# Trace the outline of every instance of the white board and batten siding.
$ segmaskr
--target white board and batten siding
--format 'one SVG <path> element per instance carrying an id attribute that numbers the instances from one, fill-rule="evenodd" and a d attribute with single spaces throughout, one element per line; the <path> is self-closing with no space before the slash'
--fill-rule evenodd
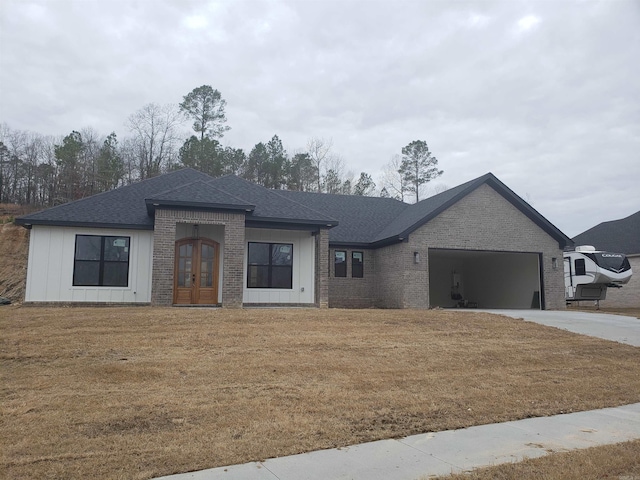
<path id="1" fill-rule="evenodd" d="M 312 304 L 315 300 L 314 288 L 315 280 L 315 237 L 308 231 L 259 229 L 247 228 L 245 232 L 244 275 L 243 303 L 263 304 L 267 303 L 282 304 L 290 303 L 295 304 Z M 247 288 L 248 254 L 248 242 L 284 243 L 293 244 L 293 268 L 292 289 L 271 289 Z"/>
<path id="2" fill-rule="evenodd" d="M 30 233 L 29 256 L 25 297 L 25 302 L 83 302 L 116 303 L 149 303 L 151 299 L 152 256 L 153 250 L 153 232 L 144 230 L 112 229 L 102 229 L 44 226 L 34 225 Z M 73 286 L 73 277 L 76 235 L 126 236 L 130 238 L 130 247 L 128 282 L 128 287 L 99 287 Z"/>

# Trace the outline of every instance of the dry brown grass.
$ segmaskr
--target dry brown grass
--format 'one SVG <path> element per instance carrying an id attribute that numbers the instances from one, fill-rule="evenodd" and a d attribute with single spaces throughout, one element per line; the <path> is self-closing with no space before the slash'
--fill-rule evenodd
<path id="1" fill-rule="evenodd" d="M 635 441 L 568 452 L 552 454 L 544 457 L 479 469 L 467 474 L 460 474 L 438 477 L 438 480 L 597 480 L 605 479 L 630 480 L 640 480 L 640 440 Z"/>
<path id="2" fill-rule="evenodd" d="M 290 309 L 286 310 L 222 310 L 171 308 L 41 308 L 0 307 L 0 343 L 2 414 L 1 469 L 6 478 L 143 478 L 268 458 L 380 439 L 460 427 L 640 402 L 640 349 L 499 316 L 441 311 L 347 310 Z"/>

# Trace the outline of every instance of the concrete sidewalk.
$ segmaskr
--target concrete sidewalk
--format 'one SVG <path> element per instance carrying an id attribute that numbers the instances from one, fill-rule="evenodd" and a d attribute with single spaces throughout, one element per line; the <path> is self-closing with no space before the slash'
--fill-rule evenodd
<path id="1" fill-rule="evenodd" d="M 367 480 L 409 480 L 464 471 L 479 467 L 542 456 L 547 453 L 621 442 L 640 438 L 640 403 L 620 407 L 522 420 L 412 436 L 399 439 L 384 440 L 337 449 L 331 449 L 243 464 L 163 477 L 168 480 L 328 480 L 334 479 Z"/>

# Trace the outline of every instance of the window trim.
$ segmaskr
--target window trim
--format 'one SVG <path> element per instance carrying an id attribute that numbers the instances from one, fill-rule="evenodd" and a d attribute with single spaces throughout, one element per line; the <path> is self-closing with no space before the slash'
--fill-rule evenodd
<path id="1" fill-rule="evenodd" d="M 247 252 L 246 289 L 253 289 L 285 290 L 287 291 L 293 290 L 293 265 L 294 247 L 293 243 L 277 242 L 271 242 L 249 241 L 247 244 Z M 249 249 L 251 244 L 256 244 L 269 245 L 269 264 L 250 263 Z M 291 249 L 291 265 L 275 265 L 272 263 L 273 257 L 273 248 L 275 245 L 284 246 L 289 246 Z M 290 283 L 291 287 L 287 288 L 277 287 L 272 286 L 273 282 L 273 267 L 281 268 L 285 266 L 289 268 Z M 252 266 L 268 267 L 267 274 L 267 286 L 250 286 L 250 270 Z"/>
<path id="2" fill-rule="evenodd" d="M 347 263 L 348 261 L 347 250 L 336 250 L 338 249 L 334 250 L 333 262 L 334 266 L 334 277 L 337 278 L 346 278 L 347 276 Z M 336 267 L 338 266 L 337 257 L 338 253 L 340 253 L 344 254 L 344 262 L 341 262 L 341 270 L 343 266 L 344 268 L 344 274 L 338 275 L 337 273 L 338 269 Z"/>
<path id="3" fill-rule="evenodd" d="M 72 278 L 72 287 L 113 288 L 129 288 L 131 256 L 131 237 L 124 235 L 106 235 L 84 234 L 76 234 L 74 245 L 74 260 Z M 87 260 L 77 259 L 78 251 L 78 242 L 80 237 L 95 237 L 100 239 L 100 258 L 97 260 Z M 116 239 L 127 239 L 128 243 L 126 254 L 126 261 L 105 260 L 105 243 L 107 238 Z M 105 264 L 109 263 L 119 263 L 126 264 L 126 283 L 122 285 L 104 285 Z M 76 278 L 77 266 L 78 262 L 89 263 L 98 263 L 98 284 L 79 283 Z"/>
<path id="4" fill-rule="evenodd" d="M 364 251 L 355 251 L 355 250 L 351 252 L 351 278 L 364 278 Z M 360 263 L 354 262 L 355 254 L 359 254 L 361 257 Z M 356 265 L 358 268 L 360 274 L 356 275 Z"/>

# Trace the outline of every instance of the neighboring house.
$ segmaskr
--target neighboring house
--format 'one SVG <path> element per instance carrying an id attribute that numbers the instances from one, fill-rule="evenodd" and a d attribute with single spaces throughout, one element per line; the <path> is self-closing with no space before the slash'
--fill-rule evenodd
<path id="1" fill-rule="evenodd" d="M 625 254 L 629 260 L 633 274 L 629 282 L 621 288 L 608 288 L 605 300 L 600 302 L 600 307 L 618 307 L 623 308 L 640 307 L 640 210 L 628 217 L 618 220 L 604 222 L 576 236 L 573 240 L 576 245 L 592 245 L 598 250 Z"/>
<path id="2" fill-rule="evenodd" d="M 17 223 L 31 229 L 25 302 L 149 303 L 153 305 L 205 304 L 232 307 L 255 305 L 306 305 L 341 307 L 421 308 L 462 306 L 493 308 L 564 308 L 562 252 L 572 241 L 490 173 L 411 206 L 393 199 L 271 190 L 232 175 L 215 179 L 191 169 L 184 169 L 16 219 Z"/>

